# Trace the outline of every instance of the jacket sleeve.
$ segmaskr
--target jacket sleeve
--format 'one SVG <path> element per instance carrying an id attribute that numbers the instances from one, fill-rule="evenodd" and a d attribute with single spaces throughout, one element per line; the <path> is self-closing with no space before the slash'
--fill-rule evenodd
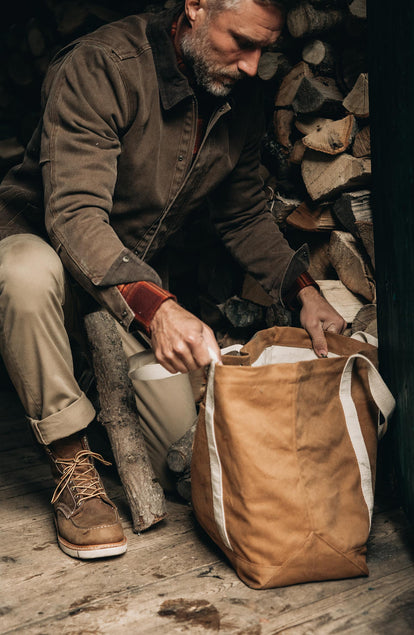
<path id="1" fill-rule="evenodd" d="M 249 272 L 276 301 L 280 301 L 297 277 L 308 268 L 309 260 L 308 248 L 305 244 L 295 253 L 288 244 L 267 207 L 263 184 L 259 171 L 260 163 L 260 142 L 264 133 L 264 116 L 262 121 L 257 113 L 264 113 L 264 108 L 256 104 L 252 109 L 244 145 L 237 165 L 229 176 L 214 193 L 210 200 L 212 218 L 223 242 L 243 269 Z"/>
<path id="2" fill-rule="evenodd" d="M 117 176 L 117 163 L 121 148 L 121 138 L 130 123 L 128 108 L 133 100 L 124 82 L 114 55 L 102 47 L 96 45 L 80 44 L 53 64 L 45 80 L 43 92 L 44 110 L 40 160 L 44 185 L 46 227 L 52 243 L 70 274 L 100 303 L 105 306 L 125 325 L 129 325 L 134 315 L 114 285 L 140 280 L 161 284 L 160 278 L 153 269 L 125 247 L 111 226 L 109 221 Z"/>

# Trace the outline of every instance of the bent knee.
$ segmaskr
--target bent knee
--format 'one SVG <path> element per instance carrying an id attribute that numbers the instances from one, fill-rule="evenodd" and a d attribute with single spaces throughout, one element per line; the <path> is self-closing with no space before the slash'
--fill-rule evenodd
<path id="1" fill-rule="evenodd" d="M 64 273 L 63 266 L 59 257 L 50 245 L 43 240 L 36 236 L 24 234 L 7 238 L 0 242 L 0 292 L 12 297 L 29 300 L 42 300 L 45 294 L 58 293 L 63 301 L 64 291 Z"/>

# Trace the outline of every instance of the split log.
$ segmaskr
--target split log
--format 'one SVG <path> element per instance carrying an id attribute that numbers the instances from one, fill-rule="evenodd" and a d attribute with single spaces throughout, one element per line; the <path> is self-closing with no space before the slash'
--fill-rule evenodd
<path id="1" fill-rule="evenodd" d="M 376 330 L 377 314 L 377 308 L 375 304 L 365 304 L 359 311 L 355 317 L 352 323 L 352 333 L 359 331 L 368 332 L 375 335 L 372 331 Z"/>
<path id="2" fill-rule="evenodd" d="M 278 142 L 289 151 L 292 149 L 292 144 L 290 138 L 292 130 L 293 125 L 294 115 L 293 111 L 288 109 L 277 109 L 274 113 L 274 124 L 275 136 Z"/>
<path id="3" fill-rule="evenodd" d="M 326 78 L 318 77 L 312 78 L 303 76 L 292 102 L 292 107 L 296 114 L 311 114 L 330 117 L 336 117 L 344 112 L 343 103 L 343 95 L 339 90 L 333 78 Z"/>
<path id="4" fill-rule="evenodd" d="M 356 221 L 355 226 L 359 237 L 370 259 L 373 268 L 375 271 L 375 259 L 374 238 L 373 223 L 370 221 Z"/>
<path id="5" fill-rule="evenodd" d="M 335 72 L 335 57 L 333 47 L 328 43 L 318 39 L 310 41 L 304 48 L 302 52 L 302 60 L 309 65 L 315 75 L 330 76 L 334 76 Z"/>
<path id="6" fill-rule="evenodd" d="M 260 58 L 257 73 L 261 80 L 267 81 L 281 75 L 285 76 L 291 70 L 292 66 L 285 55 L 280 52 L 273 52 L 269 51 L 264 53 Z"/>
<path id="7" fill-rule="evenodd" d="M 359 118 L 365 118 L 369 117 L 369 101 L 368 78 L 368 73 L 361 73 L 358 78 L 353 88 L 343 101 L 343 105 L 346 110 Z"/>
<path id="8" fill-rule="evenodd" d="M 300 165 L 303 159 L 307 147 L 303 144 L 302 139 L 298 139 L 293 146 L 288 159 L 290 163 L 296 165 Z"/>
<path id="9" fill-rule="evenodd" d="M 131 510 L 134 532 L 140 532 L 161 521 L 166 516 L 165 501 L 163 491 L 154 474 L 148 455 L 140 425 L 133 388 L 128 375 L 128 365 L 114 319 L 106 312 L 100 310 L 85 316 L 85 326 L 92 357 L 100 404 L 98 419 L 106 428 L 114 455 L 119 474 Z"/>
<path id="10" fill-rule="evenodd" d="M 333 231 L 331 235 L 329 253 L 332 265 L 336 271 L 339 278 L 345 285 L 352 292 L 361 296 L 370 302 L 374 302 L 376 297 L 374 277 L 371 268 L 364 258 L 359 249 L 355 239 L 349 232 Z"/>
<path id="11" fill-rule="evenodd" d="M 294 97 L 301 82 L 304 77 L 312 77 L 313 75 L 308 65 L 304 62 L 298 62 L 284 78 L 277 93 L 275 100 L 275 108 L 286 108 L 291 106 Z"/>
<path id="12" fill-rule="evenodd" d="M 356 316 L 364 305 L 363 301 L 353 293 L 339 280 L 317 280 L 321 290 L 321 294 L 338 312 L 348 324 L 353 324 Z"/>
<path id="13" fill-rule="evenodd" d="M 191 476 L 189 472 L 188 475 L 184 475 L 177 479 L 176 488 L 181 497 L 187 502 L 190 503 L 191 501 Z"/>
<path id="14" fill-rule="evenodd" d="M 275 137 L 272 127 L 262 140 L 261 151 L 262 161 L 269 171 L 275 178 L 277 182 L 277 190 L 287 196 L 290 196 L 292 192 L 296 192 L 298 189 L 297 175 L 288 160 L 289 156 L 289 150 L 282 145 Z"/>
<path id="15" fill-rule="evenodd" d="M 275 220 L 279 227 L 283 228 L 287 217 L 293 210 L 299 206 L 302 201 L 302 199 L 285 197 L 277 192 L 272 188 L 273 190 L 272 198 L 269 202 L 269 210 L 272 214 Z"/>
<path id="16" fill-rule="evenodd" d="M 296 127 L 302 134 L 307 135 L 317 131 L 320 131 L 325 125 L 333 120 L 329 118 L 320 117 L 311 115 L 301 115 L 303 116 L 298 116 L 295 122 Z"/>
<path id="17" fill-rule="evenodd" d="M 378 339 L 378 328 L 377 319 L 374 319 L 367 325 L 364 332 Z"/>
<path id="18" fill-rule="evenodd" d="M 371 262 L 373 269 L 375 269 L 374 237 L 371 205 L 370 201 L 371 193 L 368 189 L 363 191 L 349 192 L 342 195 L 335 203 L 333 207 L 334 214 L 338 219 L 343 227 L 361 242 Z"/>
<path id="19" fill-rule="evenodd" d="M 334 213 L 337 217 L 345 229 L 350 232 L 355 236 L 357 236 L 355 221 L 359 221 L 372 222 L 371 195 L 371 190 L 359 190 L 361 191 L 347 192 L 341 195 L 334 204 L 333 209 Z"/>
<path id="20" fill-rule="evenodd" d="M 355 139 L 353 144 L 352 153 L 354 157 L 361 158 L 366 158 L 371 156 L 370 128 L 369 124 L 363 128 L 356 134 Z"/>
<path id="21" fill-rule="evenodd" d="M 339 154 L 345 151 L 351 144 L 355 136 L 357 129 L 357 125 L 353 115 L 349 115 L 344 118 L 336 121 L 331 121 L 327 123 L 321 128 L 305 136 L 302 140 L 303 144 L 309 148 L 331 155 Z"/>
<path id="22" fill-rule="evenodd" d="M 331 198 L 336 194 L 347 189 L 356 189 L 370 182 L 371 175 L 371 162 L 367 159 L 358 159 L 348 154 L 344 153 L 333 158 L 327 155 L 311 150 L 307 150 L 301 165 L 302 176 L 307 190 L 309 194 L 314 201 Z"/>
<path id="23" fill-rule="evenodd" d="M 169 468 L 176 474 L 182 474 L 190 469 L 195 431 L 197 426 L 197 419 L 181 438 L 171 445 L 167 454 L 167 463 Z"/>
<path id="24" fill-rule="evenodd" d="M 309 274 L 316 280 L 328 280 L 336 277 L 336 274 L 331 264 L 329 256 L 329 243 L 330 235 L 327 233 L 318 233 L 306 238 L 306 242 L 308 243 L 310 252 L 309 256 L 310 262 L 308 269 Z"/>
<path id="25" fill-rule="evenodd" d="M 312 209 L 305 201 L 300 206 L 291 213 L 286 219 L 286 223 L 291 226 L 304 231 L 316 232 L 317 231 L 330 231 L 337 228 L 337 224 L 332 214 L 330 206 L 324 205 L 320 205 Z"/>
<path id="26" fill-rule="evenodd" d="M 287 19 L 287 26 L 290 33 L 294 38 L 301 38 L 305 36 L 309 36 L 314 35 L 328 31 L 340 24 L 343 20 L 345 16 L 343 11 L 336 9 L 317 10 L 312 4 L 304 3 L 293 8 L 288 12 Z"/>

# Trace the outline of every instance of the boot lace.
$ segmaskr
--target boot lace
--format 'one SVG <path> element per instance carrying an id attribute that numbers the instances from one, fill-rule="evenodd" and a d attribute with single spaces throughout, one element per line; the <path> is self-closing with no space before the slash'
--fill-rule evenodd
<path id="1" fill-rule="evenodd" d="M 78 504 L 88 499 L 105 495 L 105 491 L 100 481 L 99 476 L 93 464 L 89 459 L 93 459 L 98 460 L 105 465 L 111 465 L 111 463 L 105 460 L 100 454 L 87 450 L 80 450 L 73 458 L 65 459 L 56 457 L 55 461 L 58 467 L 64 471 L 57 485 L 51 500 L 52 505 L 58 500 L 65 489 L 71 483 Z"/>

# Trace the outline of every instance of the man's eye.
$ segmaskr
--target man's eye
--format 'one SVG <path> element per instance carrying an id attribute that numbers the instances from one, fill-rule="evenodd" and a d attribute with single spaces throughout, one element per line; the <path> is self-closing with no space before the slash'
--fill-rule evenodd
<path id="1" fill-rule="evenodd" d="M 246 40 L 237 36 L 233 36 L 233 38 L 237 45 L 239 49 L 244 50 L 254 49 L 258 47 L 257 46 L 256 44 L 248 40 Z"/>

